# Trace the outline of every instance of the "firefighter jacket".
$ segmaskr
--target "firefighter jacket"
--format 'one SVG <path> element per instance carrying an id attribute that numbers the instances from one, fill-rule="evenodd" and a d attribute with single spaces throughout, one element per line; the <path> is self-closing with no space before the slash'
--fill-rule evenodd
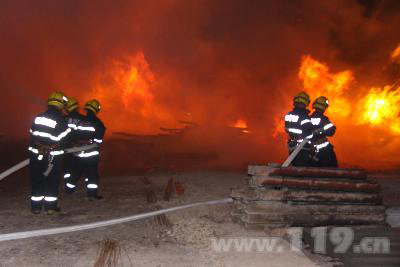
<path id="1" fill-rule="evenodd" d="M 82 132 L 80 129 L 81 123 L 85 118 L 85 116 L 81 114 L 76 110 L 70 112 L 65 118 L 68 126 L 71 130 L 71 132 L 68 136 L 68 141 L 71 146 L 79 145 L 79 143 L 82 138 Z"/>
<path id="2" fill-rule="evenodd" d="M 317 151 L 329 145 L 330 144 L 327 138 L 328 135 L 330 137 L 334 135 L 336 130 L 336 126 L 329 120 L 329 118 L 319 111 L 315 111 L 310 117 L 312 125 L 313 125 L 313 135 L 312 142 L 314 146 L 314 147 Z"/>
<path id="3" fill-rule="evenodd" d="M 285 130 L 288 135 L 288 142 L 289 148 L 294 148 L 306 138 L 310 139 L 312 136 L 313 127 L 310 119 L 308 115 L 309 110 L 296 107 L 285 116 Z M 304 147 L 307 148 L 307 146 Z"/>
<path id="4" fill-rule="evenodd" d="M 40 114 L 35 117 L 30 130 L 30 145 L 28 149 L 30 152 L 38 156 L 38 159 L 41 160 L 44 155 L 58 156 L 64 153 L 62 149 L 65 148 L 66 142 L 67 137 L 71 130 L 69 129 L 61 111 L 54 107 L 50 106 L 46 112 Z"/>
<path id="5" fill-rule="evenodd" d="M 87 115 L 83 119 L 78 126 L 79 136 L 80 140 L 84 141 L 88 144 L 98 144 L 98 147 L 88 150 L 82 151 L 76 155 L 80 157 L 85 158 L 99 155 L 99 148 L 100 144 L 102 144 L 106 129 L 103 123 L 96 115 L 96 114 L 91 111 L 87 111 Z"/>

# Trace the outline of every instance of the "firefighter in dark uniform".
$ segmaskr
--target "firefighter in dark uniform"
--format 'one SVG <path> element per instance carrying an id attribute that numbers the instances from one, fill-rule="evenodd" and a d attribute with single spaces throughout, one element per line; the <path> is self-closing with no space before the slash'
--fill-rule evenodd
<path id="1" fill-rule="evenodd" d="M 75 146 L 75 147 L 83 145 L 80 139 L 80 131 L 78 127 L 85 116 L 79 113 L 79 105 L 78 101 L 74 98 L 69 98 L 66 108 L 68 114 L 66 117 L 67 124 L 71 131 L 69 135 L 68 140 L 69 147 Z M 82 173 L 82 166 L 81 161 L 79 157 L 73 154 L 66 154 L 64 164 L 65 164 L 64 181 L 65 189 L 66 193 L 72 193 L 75 191 L 76 185 L 77 180 L 81 177 Z"/>
<path id="2" fill-rule="evenodd" d="M 30 165 L 31 197 L 31 211 L 35 214 L 39 214 L 43 207 L 47 214 L 53 214 L 59 211 L 58 202 L 58 193 L 59 181 L 61 174 L 61 168 L 63 153 L 63 149 L 68 135 L 71 130 L 68 127 L 62 112 L 66 104 L 67 99 L 63 93 L 59 92 L 53 92 L 47 100 L 48 107 L 47 111 L 38 115 L 35 117 L 30 130 L 30 144 L 29 148 L 30 154 Z"/>
<path id="3" fill-rule="evenodd" d="M 86 102 L 85 107 L 84 107 L 87 113 L 77 127 L 79 134 L 79 141 L 82 145 L 93 144 L 97 144 L 98 146 L 92 149 L 79 152 L 75 154 L 79 159 L 80 172 L 85 179 L 87 190 L 87 196 L 89 200 L 102 199 L 102 197 L 98 194 L 99 180 L 98 167 L 100 151 L 99 147 L 102 143 L 106 128 L 102 122 L 97 116 L 97 114 L 100 110 L 100 104 L 96 99 Z M 71 175 L 72 179 L 68 181 L 74 188 L 76 185 L 76 180 L 80 177 Z"/>
<path id="4" fill-rule="evenodd" d="M 285 130 L 288 135 L 288 144 L 289 154 L 291 154 L 300 143 L 305 139 L 312 139 L 312 132 L 313 128 L 309 116 L 309 111 L 306 107 L 310 104 L 310 98 L 308 94 L 304 92 L 300 92 L 299 94 L 294 97 L 294 109 L 288 113 L 285 117 Z M 312 162 L 310 154 L 311 150 L 311 146 L 308 142 L 300 151 L 297 155 L 292 162 L 292 166 L 305 167 L 312 166 Z"/>
<path id="5" fill-rule="evenodd" d="M 332 144 L 328 141 L 327 137 L 330 137 L 334 135 L 336 130 L 336 126 L 330 121 L 328 117 L 324 115 L 325 110 L 328 108 L 329 104 L 328 100 L 325 96 L 320 96 L 313 102 L 314 113 L 310 116 L 311 122 L 314 128 L 313 133 L 313 137 L 312 141 L 314 150 L 314 154 L 313 159 L 314 163 L 313 165 L 317 167 L 338 167 L 338 164 L 335 152 Z"/>

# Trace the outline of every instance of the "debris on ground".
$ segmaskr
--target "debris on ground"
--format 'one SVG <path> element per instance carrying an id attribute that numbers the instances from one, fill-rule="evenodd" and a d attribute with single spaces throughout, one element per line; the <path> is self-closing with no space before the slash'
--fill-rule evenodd
<path id="1" fill-rule="evenodd" d="M 123 266 L 122 255 L 121 247 L 118 241 L 117 240 L 105 239 L 105 240 L 101 242 L 98 253 L 97 258 L 95 262 L 94 267 L 114 267 Z M 129 265 L 132 266 L 132 263 Z"/>
<path id="2" fill-rule="evenodd" d="M 173 178 L 170 178 L 168 181 L 168 182 L 165 188 L 164 195 L 163 199 L 166 201 L 169 201 L 171 199 L 173 192 Z"/>

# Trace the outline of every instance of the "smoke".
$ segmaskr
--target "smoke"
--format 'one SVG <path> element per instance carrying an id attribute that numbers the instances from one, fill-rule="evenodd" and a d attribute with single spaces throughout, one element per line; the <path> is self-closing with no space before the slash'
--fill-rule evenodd
<path id="1" fill-rule="evenodd" d="M 291 106 L 291 99 L 303 86 L 297 75 L 302 56 L 309 54 L 328 63 L 335 72 L 347 69 L 354 71 L 358 84 L 369 86 L 379 86 L 398 79 L 398 69 L 387 62 L 391 52 L 397 45 L 400 30 L 392 26 L 400 23 L 400 16 L 395 12 L 400 5 L 397 1 L 350 1 L 284 0 L 280 1 L 212 0 L 191 1 L 177 0 L 147 1 L 89 1 L 67 0 L 54 1 L 4 0 L 0 2 L 0 59 L 0 83 L 3 99 L 0 133 L 25 138 L 33 116 L 42 110 L 47 96 L 52 90 L 61 90 L 83 102 L 93 97 L 101 99 L 103 110 L 100 115 L 108 126 L 108 132 L 119 131 L 146 134 L 159 132 L 159 127 L 180 127 L 179 120 L 191 121 L 209 129 L 204 135 L 205 139 L 223 135 L 224 127 L 240 119 L 245 119 L 253 134 L 251 143 L 262 143 L 265 154 L 277 156 L 262 157 L 264 152 L 258 149 L 251 160 L 283 160 L 286 155 L 285 135 L 274 135 L 277 121 Z M 340 159 L 354 165 L 369 166 L 369 163 L 357 161 L 353 156 L 344 155 L 345 147 L 351 140 L 336 142 Z M 349 125 L 343 132 L 338 124 L 338 135 L 352 132 Z M 231 147 L 236 145 L 227 141 L 225 147 Z M 251 155 L 252 145 L 244 155 Z M 354 91 L 349 95 L 356 95 L 364 92 Z"/>

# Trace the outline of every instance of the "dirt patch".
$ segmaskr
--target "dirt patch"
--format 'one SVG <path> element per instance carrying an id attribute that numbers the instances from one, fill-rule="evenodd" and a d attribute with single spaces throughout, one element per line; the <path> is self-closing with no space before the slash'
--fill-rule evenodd
<path id="1" fill-rule="evenodd" d="M 230 204 L 198 207 L 167 214 L 168 224 L 159 224 L 153 218 L 92 230 L 51 236 L 0 242 L 0 266 L 93 266 L 98 256 L 98 252 L 105 239 L 117 240 L 121 250 L 121 258 L 124 266 L 265 266 L 266 262 L 270 266 L 318 266 L 301 253 L 288 251 L 280 253 L 250 252 L 218 252 L 211 245 L 211 239 L 231 237 L 261 237 L 263 233 L 248 231 L 230 220 Z M 243 186 L 245 182 L 243 172 L 205 171 L 197 171 L 177 173 L 159 171 L 147 176 L 148 182 L 143 183 L 143 176 L 104 177 L 101 182 L 102 193 L 105 200 L 87 203 L 81 184 L 77 193 L 71 196 L 61 193 L 61 205 L 63 213 L 57 216 L 33 215 L 29 212 L 28 184 L 27 179 L 22 173 L 9 178 L 3 182 L 0 189 L 7 194 L 0 194 L 0 213 L 1 219 L 0 232 L 5 233 L 72 225 L 93 222 L 126 216 L 162 208 L 171 207 L 194 202 L 226 198 L 229 194 L 231 187 Z M 181 182 L 186 192 L 180 197 L 173 195 L 170 201 L 162 200 L 165 187 L 170 177 Z M 150 184 L 154 190 L 156 203 L 148 203 L 146 197 Z"/>

